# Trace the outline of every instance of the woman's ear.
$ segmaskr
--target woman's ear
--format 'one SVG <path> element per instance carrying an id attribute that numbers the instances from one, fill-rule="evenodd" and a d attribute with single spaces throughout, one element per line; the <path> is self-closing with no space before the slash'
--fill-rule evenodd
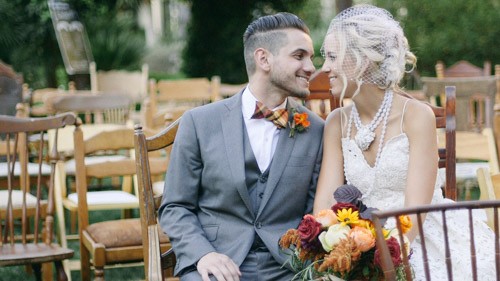
<path id="1" fill-rule="evenodd" d="M 261 48 L 257 48 L 254 52 L 254 61 L 255 59 L 257 69 L 260 69 L 266 72 L 270 70 L 270 66 L 271 54 L 268 50 Z"/>

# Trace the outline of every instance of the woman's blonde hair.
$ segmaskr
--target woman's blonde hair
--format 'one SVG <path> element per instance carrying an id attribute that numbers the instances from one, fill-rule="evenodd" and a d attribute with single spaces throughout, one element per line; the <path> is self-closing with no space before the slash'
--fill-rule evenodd
<path id="1" fill-rule="evenodd" d="M 401 27 L 388 11 L 371 5 L 356 5 L 343 11 L 332 20 L 328 30 L 326 39 L 322 46 L 336 46 L 336 64 L 338 68 L 334 70 L 339 73 L 344 82 L 344 87 L 341 97 L 343 98 L 347 85 L 348 73 L 350 79 L 356 81 L 358 88 L 354 94 L 358 92 L 362 83 L 374 84 L 383 89 L 394 89 L 406 73 L 414 69 L 416 62 L 416 57 L 409 49 L 408 42 Z M 407 64 L 411 66 L 407 72 L 406 68 Z"/>

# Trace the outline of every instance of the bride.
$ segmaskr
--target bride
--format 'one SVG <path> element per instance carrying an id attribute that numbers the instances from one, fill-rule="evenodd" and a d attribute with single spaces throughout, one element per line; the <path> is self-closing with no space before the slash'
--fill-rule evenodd
<path id="1" fill-rule="evenodd" d="M 453 201 L 443 198 L 439 185 L 435 184 L 438 169 L 437 140 L 434 114 L 428 105 L 406 97 L 398 86 L 408 64 L 412 70 L 416 63 L 416 57 L 410 52 L 407 40 L 400 25 L 386 10 L 368 5 L 357 5 L 342 12 L 333 19 L 324 40 L 322 51 L 325 61 L 322 69 L 329 77 L 332 94 L 352 99 L 352 104 L 334 110 L 328 117 L 325 125 L 323 161 L 314 204 L 314 213 L 330 208 L 334 203 L 333 192 L 346 181 L 355 186 L 363 193 L 362 203 L 382 210 Z M 466 219 L 457 211 L 449 224 L 450 237 L 455 245 L 463 245 L 452 250 L 454 275 L 456 280 L 472 280 L 468 244 L 468 233 L 464 233 Z M 426 238 L 431 269 L 431 276 L 437 280 L 447 280 L 444 256 L 444 246 L 440 216 L 428 214 L 424 226 L 430 238 Z M 493 262 L 493 252 L 483 241 L 493 241 L 493 233 L 484 222 L 476 220 L 475 227 L 477 243 L 478 269 L 480 280 L 496 280 Z M 412 242 L 413 253 L 411 259 L 417 280 L 425 280 L 417 226 L 407 234 Z"/>

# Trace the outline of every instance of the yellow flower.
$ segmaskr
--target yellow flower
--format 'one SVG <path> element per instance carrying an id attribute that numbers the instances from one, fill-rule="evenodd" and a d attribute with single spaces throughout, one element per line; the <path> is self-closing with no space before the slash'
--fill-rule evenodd
<path id="1" fill-rule="evenodd" d="M 399 216 L 399 221 L 400 221 L 403 234 L 407 233 L 412 227 L 412 223 L 410 217 L 406 215 L 401 215 L 403 216 Z"/>
<path id="2" fill-rule="evenodd" d="M 352 225 L 352 226 L 356 226 L 364 228 L 370 231 L 374 237 L 376 237 L 376 233 L 374 225 L 370 220 L 363 219 L 359 219 L 358 222 L 358 223 Z"/>
<path id="3" fill-rule="evenodd" d="M 345 226 L 346 225 L 354 225 L 358 223 L 359 221 L 359 212 L 357 211 L 352 212 L 352 208 L 348 208 L 350 209 L 341 209 L 337 211 L 337 218 L 340 223 Z"/>

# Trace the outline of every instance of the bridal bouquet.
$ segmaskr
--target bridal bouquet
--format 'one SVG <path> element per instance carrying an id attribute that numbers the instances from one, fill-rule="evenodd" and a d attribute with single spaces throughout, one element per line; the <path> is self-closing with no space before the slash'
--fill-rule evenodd
<path id="1" fill-rule="evenodd" d="M 305 215 L 298 228 L 289 230 L 281 237 L 280 248 L 292 250 L 288 262 L 296 274 L 293 280 L 383 280 L 383 274 L 380 264 L 380 255 L 375 242 L 375 230 L 371 218 L 371 213 L 376 209 L 365 206 L 360 199 L 362 195 L 358 189 L 351 185 L 343 185 L 335 191 L 334 196 L 337 203 L 330 209 L 321 211 L 316 215 Z M 405 249 L 410 257 L 409 241 L 405 236 L 404 247 L 400 247 L 397 228 L 383 229 L 384 235 L 391 253 L 392 260 L 397 268 L 398 280 L 406 280 L 403 266 L 401 248 Z M 411 222 L 408 216 L 399 217 L 404 234 L 411 228 Z"/>

